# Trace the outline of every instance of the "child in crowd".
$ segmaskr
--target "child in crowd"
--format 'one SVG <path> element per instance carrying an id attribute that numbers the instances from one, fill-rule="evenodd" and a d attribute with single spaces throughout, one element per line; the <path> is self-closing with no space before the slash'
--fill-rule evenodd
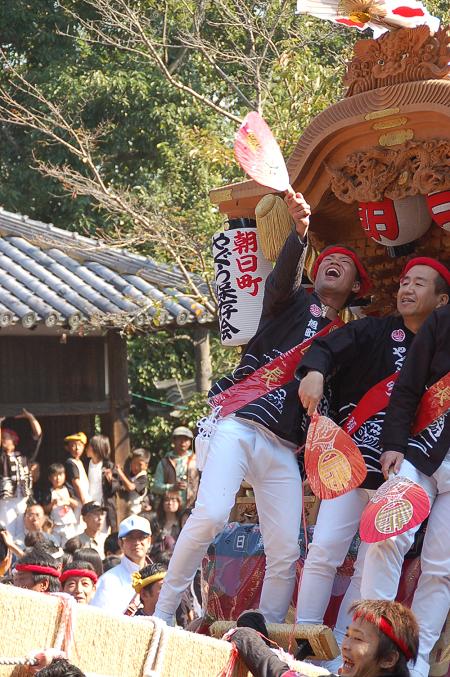
<path id="1" fill-rule="evenodd" d="M 120 542 L 118 536 L 118 532 L 111 532 L 106 538 L 104 543 L 104 547 L 105 557 L 112 556 L 122 556 L 122 550 Z"/>
<path id="2" fill-rule="evenodd" d="M 113 472 L 114 465 L 110 459 L 111 455 L 111 450 L 109 438 L 107 436 L 99 434 L 94 436 L 90 439 L 86 450 L 86 454 L 89 459 L 88 473 L 89 487 L 89 492 L 91 500 L 105 506 L 106 510 L 106 529 L 110 528 L 113 531 L 117 531 L 117 517 L 115 499 L 115 494 L 121 485 Z"/>
<path id="3" fill-rule="evenodd" d="M 150 458 L 150 451 L 139 447 L 131 452 L 129 478 L 121 465 L 116 464 L 116 470 L 121 482 L 122 495 L 128 504 L 128 514 L 140 514 L 143 508 L 143 503 L 147 493 L 147 486 L 148 482 L 147 475 Z"/>
<path id="4" fill-rule="evenodd" d="M 81 506 L 90 501 L 91 499 L 89 492 L 89 480 L 83 463 L 81 459 L 87 443 L 87 436 L 82 431 L 74 434 L 66 436 L 64 439 L 65 446 L 68 456 L 65 461 L 66 481 L 68 485 L 73 491 L 74 496 L 78 499 L 79 504 L 75 512 L 79 523 L 81 512 Z"/>
<path id="5" fill-rule="evenodd" d="M 49 468 L 48 475 L 51 486 L 51 490 L 50 503 L 46 506 L 46 510 L 49 514 L 53 524 L 53 535 L 61 546 L 65 545 L 66 541 L 76 535 L 78 530 L 78 522 L 74 511 L 78 506 L 77 500 L 71 496 L 66 485 L 66 477 L 64 465 L 60 463 L 54 463 Z"/>

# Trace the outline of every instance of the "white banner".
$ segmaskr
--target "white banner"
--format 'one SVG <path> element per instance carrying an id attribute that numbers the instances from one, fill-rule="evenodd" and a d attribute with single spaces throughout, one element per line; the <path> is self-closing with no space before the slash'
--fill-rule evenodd
<path id="1" fill-rule="evenodd" d="M 216 288 L 219 308 L 219 326 L 222 345 L 234 346 L 247 344 L 255 333 L 258 326 L 261 314 L 265 282 L 272 269 L 272 265 L 264 256 L 261 249 L 256 228 L 239 228 L 215 233 L 212 239 L 212 246 L 214 262 Z"/>

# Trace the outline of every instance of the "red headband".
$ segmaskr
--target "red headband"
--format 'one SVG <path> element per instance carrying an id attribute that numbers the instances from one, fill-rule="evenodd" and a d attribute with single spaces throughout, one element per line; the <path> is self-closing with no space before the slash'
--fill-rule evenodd
<path id="1" fill-rule="evenodd" d="M 347 248 L 340 246 L 333 246 L 327 248 L 319 255 L 314 264 L 312 274 L 313 280 L 315 280 L 319 266 L 325 257 L 334 253 L 343 254 L 351 258 L 357 269 L 360 279 L 360 290 L 357 295 L 357 297 L 364 297 L 372 286 L 372 283 L 363 265 L 357 255 Z"/>
<path id="2" fill-rule="evenodd" d="M 404 655 L 409 660 L 413 658 L 413 654 L 402 639 L 397 636 L 390 622 L 383 616 L 378 620 L 372 613 L 364 614 L 363 612 L 359 612 L 354 615 L 353 620 L 360 618 L 374 625 L 386 636 L 391 640 Z"/>
<path id="3" fill-rule="evenodd" d="M 91 570 L 87 569 L 79 569 L 73 568 L 75 569 L 68 569 L 63 572 L 60 577 L 60 580 L 62 584 L 66 582 L 67 579 L 74 577 L 80 578 L 84 577 L 89 578 L 96 584 L 98 580 L 98 578 L 95 572 Z"/>
<path id="4" fill-rule="evenodd" d="M 437 260 L 433 258 L 429 257 L 416 257 L 407 262 L 401 274 L 402 279 L 410 269 L 414 266 L 418 265 L 422 265 L 430 267 L 434 269 L 446 282 L 450 287 L 450 272 L 446 266 Z"/>
<path id="5" fill-rule="evenodd" d="M 47 575 L 53 576 L 59 579 L 61 577 L 61 573 L 58 569 L 48 566 L 44 566 L 32 564 L 16 564 L 14 568 L 18 571 L 27 571 L 38 574 Z"/>
<path id="6" fill-rule="evenodd" d="M 6 433 L 10 435 L 15 445 L 17 445 L 19 441 L 19 436 L 14 430 L 7 428 L 1 428 L 1 434 Z"/>

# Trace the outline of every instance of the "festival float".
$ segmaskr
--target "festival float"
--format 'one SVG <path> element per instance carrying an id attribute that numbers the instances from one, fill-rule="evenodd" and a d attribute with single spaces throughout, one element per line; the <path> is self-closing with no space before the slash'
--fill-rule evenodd
<path id="1" fill-rule="evenodd" d="M 312 209 L 303 277 L 311 280 L 317 254 L 327 245 L 343 242 L 358 252 L 374 283 L 370 295 L 358 306 L 342 314 L 344 321 L 363 315 L 383 316 L 395 310 L 395 294 L 401 271 L 411 256 L 430 256 L 450 264 L 450 27 L 441 26 L 418 1 L 394 2 L 300 0 L 298 10 L 361 30 L 372 27 L 375 37 L 359 39 L 345 73 L 345 97 L 316 116 L 302 134 L 286 165 L 254 112 L 248 115 L 237 135 L 236 157 L 251 179 L 211 190 L 210 198 L 224 216 L 226 225 L 213 239 L 221 340 L 225 346 L 245 345 L 258 328 L 268 261 L 274 262 L 293 226 L 283 200 L 284 191 L 302 192 Z M 218 637 L 245 608 L 257 607 L 264 574 L 264 551 L 251 487 L 243 483 L 230 522 L 210 548 L 203 567 L 207 603 L 206 607 L 212 633 Z M 357 537 L 337 575 L 325 622 L 332 627 L 351 576 L 359 542 Z M 420 573 L 420 540 L 424 534 L 421 526 L 413 549 L 406 558 L 397 599 L 409 605 Z M 432 655 L 431 675 L 447 675 L 450 658 L 450 619 Z M 300 576 L 308 542 L 312 539 L 319 498 L 305 496 L 306 518 L 300 537 L 301 557 L 297 567 Z M 385 538 L 392 534 L 375 536 L 366 523 L 365 540 Z M 420 497 L 421 520 L 429 513 L 429 505 Z M 393 487 L 396 498 L 402 495 L 413 487 Z M 231 268 L 233 259 L 241 260 L 237 273 Z M 262 160 L 264 143 L 270 148 Z M 380 508 L 371 503 L 372 513 Z"/>
<path id="2" fill-rule="evenodd" d="M 409 255 L 437 257 L 448 265 L 450 254 L 450 29 L 437 23 L 416 0 L 407 0 L 400 5 L 392 1 L 350 0 L 304 0 L 298 10 L 361 30 L 371 27 L 377 37 L 358 40 L 345 75 L 346 96 L 313 119 L 300 138 L 287 164 L 282 184 L 269 187 L 252 179 L 211 190 L 211 199 L 225 217 L 228 225 L 212 237 L 222 344 L 229 346 L 244 346 L 258 329 L 265 281 L 292 226 L 281 194 L 287 189 L 303 193 L 312 209 L 304 274 L 311 279 L 314 263 L 322 247 L 339 241 L 354 248 L 370 272 L 374 286 L 364 306 L 352 309 L 357 313 L 383 315 L 393 311 L 396 282 Z M 113 617 L 93 608 L 77 608 L 63 595 L 48 595 L 2 586 L 0 624 L 2 643 L 0 675 L 27 675 L 30 651 L 50 646 L 65 650 L 85 672 L 113 676 L 247 675 L 247 671 L 234 655 L 230 644 L 213 638 L 193 635 L 145 619 Z M 219 638 L 241 611 L 257 606 L 264 573 L 264 553 L 251 486 L 242 488 L 233 514 L 238 521 L 229 523 L 211 546 L 203 564 L 206 615 L 211 634 Z M 295 638 L 307 637 L 318 658 L 335 657 L 338 648 L 328 626 L 290 626 L 270 627 L 276 642 L 288 649 Z M 338 571 L 326 621 L 331 628 L 350 577 L 358 546 L 356 538 L 346 559 Z M 410 603 L 420 569 L 420 555 L 415 550 L 405 562 L 398 599 Z M 450 624 L 449 620 L 434 651 L 431 676 L 447 674 L 450 658 Z M 302 559 L 312 534 L 319 501 L 313 496 L 305 496 L 306 518 L 300 537 Z M 321 669 L 301 666 L 302 672 L 315 676 Z M 258 138 L 254 136 L 254 150 L 258 150 Z M 276 149 L 271 154 L 280 163 Z"/>

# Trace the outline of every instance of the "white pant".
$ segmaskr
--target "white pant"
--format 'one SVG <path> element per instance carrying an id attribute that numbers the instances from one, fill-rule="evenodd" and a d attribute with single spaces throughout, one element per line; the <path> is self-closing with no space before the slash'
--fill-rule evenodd
<path id="1" fill-rule="evenodd" d="M 4 524 L 12 536 L 15 541 L 18 540 L 23 541 L 25 533 L 24 529 L 23 518 L 27 505 L 27 498 L 22 496 L 6 499 L 0 499 L 0 523 Z"/>
<path id="2" fill-rule="evenodd" d="M 440 634 L 450 608 L 450 536 L 449 532 L 450 514 L 450 450 L 443 462 L 436 472 L 430 477 L 420 472 L 409 461 L 403 461 L 399 474 L 409 478 L 423 487 L 429 496 L 432 507 L 423 544 L 421 560 L 421 573 L 411 608 L 416 615 L 420 626 L 420 636 L 419 657 L 412 674 L 425 677 L 429 674 L 429 655 Z M 417 527 L 400 535 L 378 543 L 371 544 L 367 551 L 361 586 L 362 598 L 394 600 L 396 595 L 404 557 L 413 542 Z"/>
<path id="3" fill-rule="evenodd" d="M 336 570 L 344 561 L 354 537 L 358 529 L 361 515 L 373 491 L 357 488 L 339 497 L 321 502 L 312 542 L 309 547 L 301 581 L 297 604 L 297 623 L 321 624 L 331 596 Z M 351 620 L 348 613 L 348 608 L 353 601 L 360 599 L 360 586 L 365 553 L 368 546 L 362 542 L 359 548 L 353 576 L 341 604 L 334 632 L 340 647 L 347 628 Z"/>
<path id="4" fill-rule="evenodd" d="M 293 445 L 283 441 L 263 428 L 234 417 L 226 417 L 218 422 L 217 428 L 212 437 L 195 507 L 177 541 L 156 607 L 155 615 L 171 623 L 183 592 L 191 582 L 209 545 L 225 525 L 235 501 L 235 496 L 244 478 L 252 485 L 254 491 L 266 557 L 266 569 L 260 604 L 260 608 L 269 622 L 284 622 L 294 587 L 296 562 L 299 556 L 298 541 L 301 517 L 301 480 Z"/>

